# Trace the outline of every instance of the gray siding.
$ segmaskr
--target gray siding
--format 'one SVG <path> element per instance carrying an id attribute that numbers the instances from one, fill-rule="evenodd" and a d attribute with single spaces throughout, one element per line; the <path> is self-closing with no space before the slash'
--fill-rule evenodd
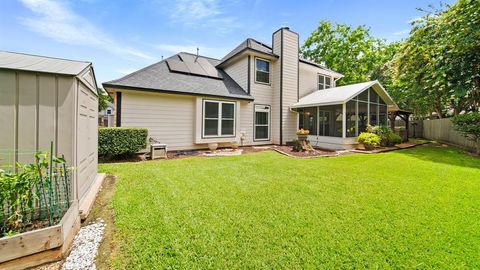
<path id="1" fill-rule="evenodd" d="M 6 70 L 0 70 L 0 134 L 0 167 L 12 170 L 16 162 L 25 163 L 34 163 L 34 154 L 38 151 L 49 151 L 51 142 L 54 144 L 54 154 L 58 156 L 65 155 L 68 167 L 74 166 L 73 179 L 75 184 L 74 189 L 78 191 L 77 195 L 80 200 L 90 186 L 96 175 L 97 168 L 97 98 L 91 87 L 87 87 L 74 76 Z M 91 74 L 86 76 L 94 78 Z M 86 73 L 93 72 L 89 69 Z"/>
<path id="2" fill-rule="evenodd" d="M 179 150 L 200 148 L 206 145 L 198 145 L 194 144 L 195 120 L 196 107 L 195 102 L 196 98 L 191 96 L 142 92 L 123 91 L 122 98 L 122 110 L 121 127 L 138 127 L 147 128 L 149 132 L 149 136 L 167 144 L 170 150 Z"/>

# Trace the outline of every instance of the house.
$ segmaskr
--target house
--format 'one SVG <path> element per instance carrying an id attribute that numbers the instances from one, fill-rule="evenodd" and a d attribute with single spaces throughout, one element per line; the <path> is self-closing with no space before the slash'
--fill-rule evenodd
<path id="1" fill-rule="evenodd" d="M 114 109 L 115 107 L 113 103 L 109 101 L 107 101 L 106 106 L 105 108 L 99 111 L 98 116 L 99 122 L 99 126 L 106 127 L 113 127 L 114 125 Z"/>
<path id="2" fill-rule="evenodd" d="M 206 148 L 209 143 L 216 143 L 226 145 L 235 142 L 241 145 L 287 144 L 294 139 L 298 128 L 305 128 L 311 130 L 309 138 L 314 146 L 338 149 L 348 148 L 355 144 L 355 136 L 366 128 L 367 124 L 387 124 L 387 111 L 397 109 L 397 106 L 382 86 L 376 81 L 337 87 L 336 83 L 343 75 L 316 63 L 299 57 L 299 35 L 285 26 L 272 34 L 272 47 L 249 37 L 220 60 L 187 53 L 180 53 L 123 77 L 103 84 L 104 88 L 113 96 L 116 109 L 115 120 L 117 126 L 138 127 L 148 128 L 150 136 L 169 145 L 169 149 L 178 150 Z"/>

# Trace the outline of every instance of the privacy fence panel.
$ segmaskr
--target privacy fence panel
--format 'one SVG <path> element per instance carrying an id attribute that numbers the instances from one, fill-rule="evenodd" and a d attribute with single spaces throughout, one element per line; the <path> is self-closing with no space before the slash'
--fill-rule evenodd
<path id="1" fill-rule="evenodd" d="M 475 144 L 473 141 L 469 140 L 453 129 L 453 125 L 452 121 L 448 118 L 443 119 L 429 120 L 423 120 L 423 138 L 430 139 L 455 145 L 462 147 L 471 151 L 475 151 Z"/>

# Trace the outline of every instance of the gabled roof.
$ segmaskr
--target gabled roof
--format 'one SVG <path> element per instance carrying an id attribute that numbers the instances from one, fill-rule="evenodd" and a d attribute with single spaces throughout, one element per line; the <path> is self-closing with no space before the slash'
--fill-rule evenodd
<path id="1" fill-rule="evenodd" d="M 106 88 L 123 89 L 182 94 L 219 97 L 223 97 L 235 99 L 254 100 L 251 96 L 230 77 L 223 70 L 214 68 L 221 60 L 200 56 L 197 57 L 205 66 L 208 62 L 218 73 L 218 77 L 209 76 L 205 76 L 189 70 L 183 71 L 169 68 L 166 61 L 188 61 L 195 58 L 196 55 L 185 53 L 180 53 L 130 74 L 119 79 L 110 81 L 102 84 Z M 187 56 L 195 56 L 193 58 Z"/>
<path id="2" fill-rule="evenodd" d="M 238 46 L 225 56 L 224 56 L 219 64 L 220 65 L 226 62 L 232 58 L 246 50 L 249 50 L 268 55 L 273 57 L 277 57 L 278 58 L 279 56 L 273 53 L 271 47 L 261 42 L 255 40 L 251 38 L 249 38 L 244 41 L 238 45 Z"/>
<path id="3" fill-rule="evenodd" d="M 92 64 L 89 62 L 77 61 L 33 55 L 3 51 L 0 51 L 0 68 L 7 69 L 50 73 L 77 76 L 79 74 Z"/>
<path id="4" fill-rule="evenodd" d="M 248 50 L 263 54 L 278 58 L 278 55 L 274 54 L 271 46 L 263 43 L 252 38 L 248 38 L 241 43 L 234 49 L 224 57 L 222 59 L 218 66 L 221 66 L 229 60 L 247 50 Z M 343 75 L 322 65 L 316 63 L 310 60 L 305 59 L 299 56 L 299 61 L 322 69 L 328 71 L 334 75 L 339 77 L 343 77 Z"/>
<path id="5" fill-rule="evenodd" d="M 292 108 L 299 108 L 331 105 L 342 104 L 349 101 L 359 94 L 371 87 L 375 90 L 391 109 L 398 109 L 397 105 L 378 81 L 370 81 L 368 82 L 360 83 L 348 85 L 316 91 L 302 98 L 296 103 L 292 105 Z"/>

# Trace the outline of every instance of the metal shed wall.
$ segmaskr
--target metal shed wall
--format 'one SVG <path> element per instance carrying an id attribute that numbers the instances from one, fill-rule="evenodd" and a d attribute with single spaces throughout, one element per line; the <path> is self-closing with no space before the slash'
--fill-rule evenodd
<path id="1" fill-rule="evenodd" d="M 34 161 L 34 152 L 39 151 L 48 151 L 50 147 L 50 141 L 54 142 L 54 154 L 60 156 L 65 155 L 68 165 L 74 167 L 74 185 L 73 190 L 76 198 L 81 200 L 94 180 L 97 173 L 97 125 L 96 116 L 98 108 L 97 97 L 87 79 L 93 76 L 93 71 L 90 67 L 77 76 L 64 75 L 4 69 L 0 69 L 0 167 L 13 170 L 16 162 L 25 163 L 30 163 Z"/>

